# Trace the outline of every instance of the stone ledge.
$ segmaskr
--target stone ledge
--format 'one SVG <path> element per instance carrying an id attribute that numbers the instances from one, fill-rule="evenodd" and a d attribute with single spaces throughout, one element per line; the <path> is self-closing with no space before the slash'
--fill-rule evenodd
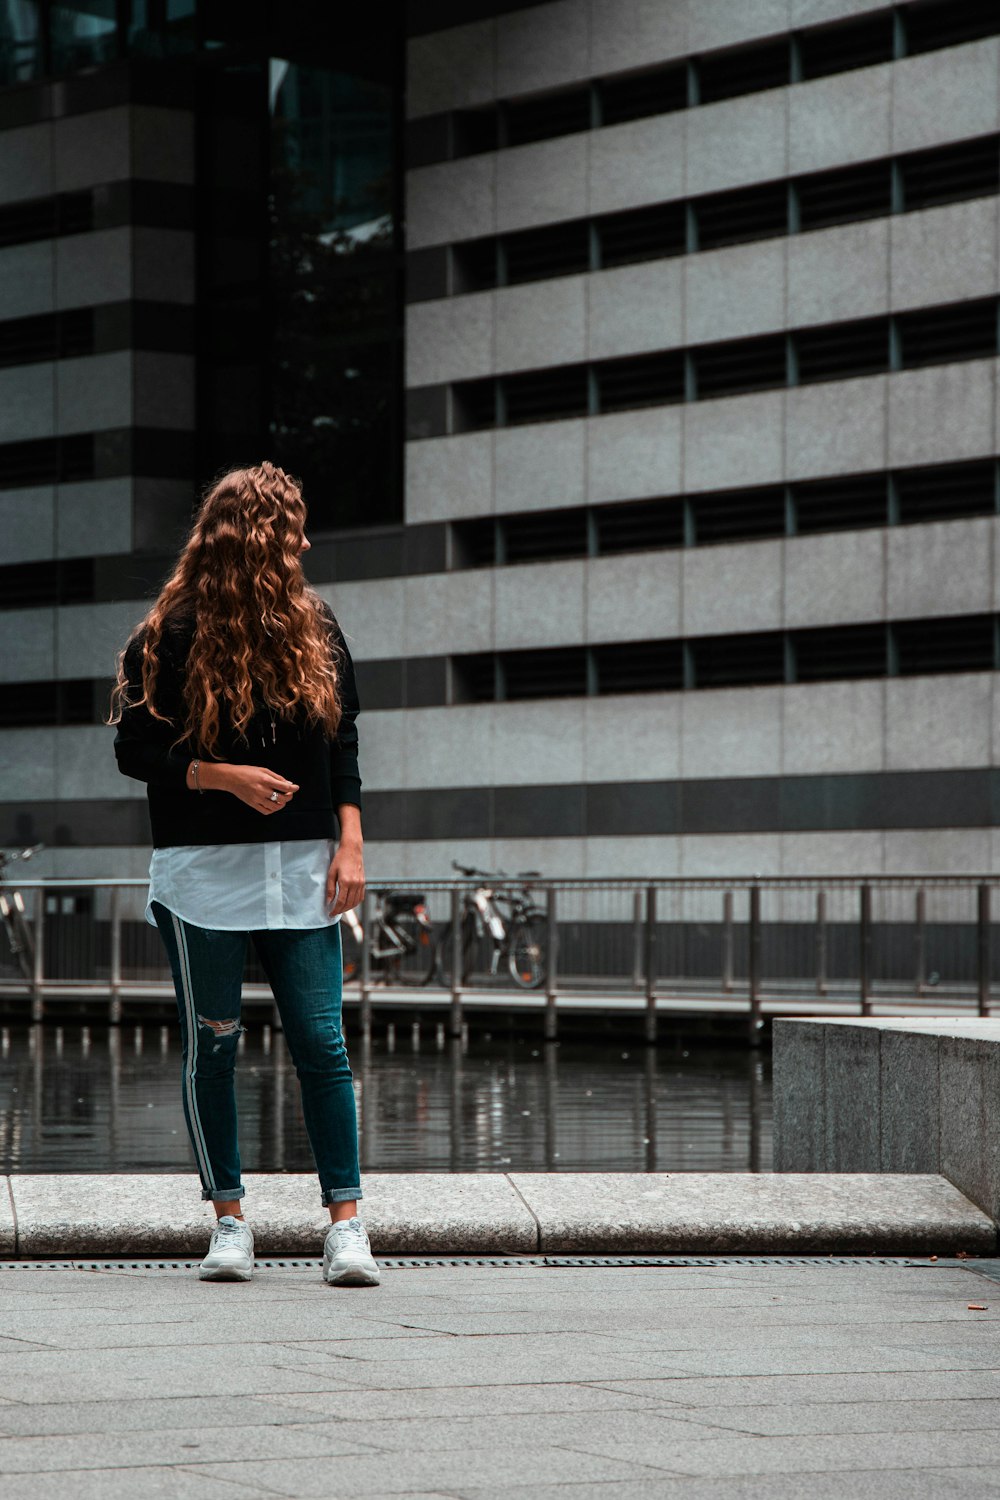
<path id="1" fill-rule="evenodd" d="M 996 1254 L 998 1233 L 992 1220 L 943 1177 L 935 1174 L 712 1174 L 664 1173 L 363 1174 L 362 1212 L 376 1255 L 497 1253 L 830 1254 Z M 13 1175 L 8 1180 L 6 1219 L 0 1210 L 0 1257 L 29 1259 L 57 1256 L 182 1256 L 203 1254 L 214 1217 L 194 1174 Z M 319 1256 L 327 1219 L 313 1174 L 246 1174 L 247 1216 L 254 1228 L 258 1254 Z"/>
<path id="2" fill-rule="evenodd" d="M 866 1172 L 942 1174 L 996 1223 L 1000 1216 L 1000 1019 L 939 1017 L 902 1018 L 782 1019 L 774 1021 L 774 1165 L 776 1172 Z"/>

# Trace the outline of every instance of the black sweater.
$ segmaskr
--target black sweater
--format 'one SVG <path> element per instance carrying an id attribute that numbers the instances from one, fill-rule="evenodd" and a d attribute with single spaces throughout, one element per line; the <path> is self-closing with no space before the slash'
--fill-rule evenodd
<path id="1" fill-rule="evenodd" d="M 115 736 L 115 752 L 120 772 L 146 783 L 153 847 L 301 840 L 337 836 L 335 810 L 342 804 L 361 806 L 356 719 L 359 709 L 353 662 L 334 614 L 323 604 L 327 626 L 339 650 L 339 691 L 343 713 L 333 742 L 322 725 L 309 725 L 302 710 L 294 718 L 277 718 L 272 743 L 272 717 L 261 699 L 242 737 L 234 731 L 223 713 L 214 760 L 266 767 L 300 786 L 286 807 L 264 817 L 228 791 L 210 790 L 201 794 L 189 788 L 186 770 L 197 753 L 187 739 L 172 747 L 183 721 L 182 692 L 186 659 L 194 635 L 194 617 L 174 618 L 164 629 L 158 651 L 159 665 L 154 702 L 173 722 L 155 719 L 144 705 L 125 708 Z M 142 633 L 129 644 L 124 660 L 131 700 L 141 697 Z"/>

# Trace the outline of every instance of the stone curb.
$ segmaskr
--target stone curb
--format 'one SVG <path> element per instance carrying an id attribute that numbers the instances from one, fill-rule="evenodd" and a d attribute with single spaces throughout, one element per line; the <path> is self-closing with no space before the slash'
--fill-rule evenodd
<path id="1" fill-rule="evenodd" d="M 361 1210 L 376 1255 L 497 1253 L 676 1254 L 996 1254 L 996 1224 L 942 1176 L 889 1174 L 599 1173 L 369 1173 L 363 1174 Z M 59 1256 L 182 1256 L 203 1254 L 214 1219 L 211 1204 L 201 1202 L 199 1180 L 192 1174 L 11 1175 L 0 1198 L 0 1259 L 35 1259 Z M 327 1218 L 313 1174 L 245 1174 L 246 1208 L 259 1255 L 319 1255 Z"/>

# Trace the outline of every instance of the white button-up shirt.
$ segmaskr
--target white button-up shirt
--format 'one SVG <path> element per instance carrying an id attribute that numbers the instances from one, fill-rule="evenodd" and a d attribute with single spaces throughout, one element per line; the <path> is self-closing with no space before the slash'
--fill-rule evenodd
<path id="1" fill-rule="evenodd" d="M 154 850 L 150 867 L 150 885 L 145 915 L 147 922 L 157 925 L 151 908 L 154 899 L 186 921 L 203 928 L 219 930 L 312 929 L 339 923 L 341 916 L 329 917 L 326 896 L 327 873 L 337 846 L 335 840 L 324 838 L 245 844 L 174 846 Z"/>

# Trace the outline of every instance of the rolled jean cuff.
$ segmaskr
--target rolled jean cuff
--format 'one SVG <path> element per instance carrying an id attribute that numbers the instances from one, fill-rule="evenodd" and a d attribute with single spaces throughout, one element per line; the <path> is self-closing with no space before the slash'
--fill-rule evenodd
<path id="1" fill-rule="evenodd" d="M 202 1201 L 224 1202 L 242 1199 L 245 1195 L 245 1189 L 242 1185 L 230 1190 L 214 1190 L 202 1189 Z"/>
<path id="2" fill-rule="evenodd" d="M 333 1203 L 362 1199 L 363 1195 L 360 1186 L 354 1188 L 336 1189 L 323 1191 L 321 1202 L 323 1206 L 328 1206 Z"/>

